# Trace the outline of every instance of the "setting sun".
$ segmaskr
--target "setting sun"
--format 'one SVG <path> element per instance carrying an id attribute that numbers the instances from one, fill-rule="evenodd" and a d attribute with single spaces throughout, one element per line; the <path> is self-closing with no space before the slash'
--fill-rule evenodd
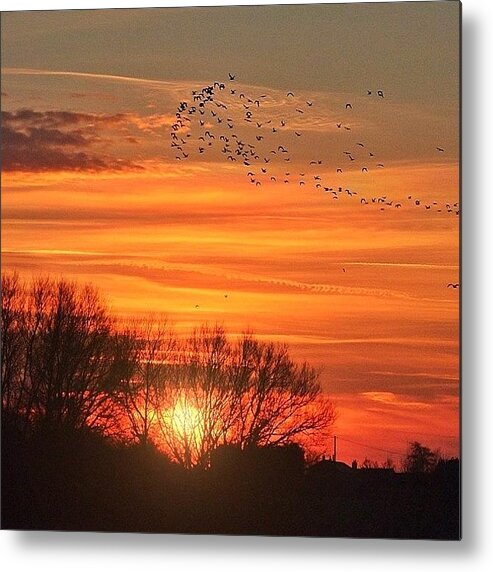
<path id="1" fill-rule="evenodd" d="M 199 444 L 203 435 L 204 425 L 204 420 L 199 409 L 190 403 L 185 395 L 181 395 L 172 407 L 166 410 L 162 413 L 162 417 L 168 420 L 177 439 Z"/>

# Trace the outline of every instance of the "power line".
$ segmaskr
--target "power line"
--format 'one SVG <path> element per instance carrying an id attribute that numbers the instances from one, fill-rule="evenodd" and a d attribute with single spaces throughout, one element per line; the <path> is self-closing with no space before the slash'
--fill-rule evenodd
<path id="1" fill-rule="evenodd" d="M 393 451 L 369 445 L 351 440 L 337 435 L 337 438 L 342 440 L 343 441 L 358 445 L 364 448 L 372 449 L 376 450 L 401 457 L 403 458 L 407 456 L 406 455 L 400 452 Z"/>

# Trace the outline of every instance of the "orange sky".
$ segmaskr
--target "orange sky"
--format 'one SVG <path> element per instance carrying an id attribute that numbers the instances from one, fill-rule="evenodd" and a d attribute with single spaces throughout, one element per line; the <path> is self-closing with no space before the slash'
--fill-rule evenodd
<path id="1" fill-rule="evenodd" d="M 31 66 L 32 54 L 26 53 L 22 62 L 7 53 L 2 68 L 2 105 L 5 146 L 2 177 L 2 269 L 16 269 L 23 274 L 47 273 L 95 282 L 117 315 L 165 312 L 181 333 L 203 322 L 221 322 L 232 334 L 251 329 L 259 336 L 288 343 L 294 356 L 320 367 L 323 387 L 333 398 L 340 414 L 334 431 L 340 438 L 338 453 L 341 460 L 393 457 L 397 463 L 409 440 L 418 440 L 449 455 L 458 455 L 458 383 L 459 325 L 458 290 L 446 286 L 458 280 L 458 217 L 445 206 L 459 201 L 457 92 L 437 102 L 402 96 L 393 73 L 388 72 L 388 82 L 371 88 L 385 89 L 385 97 L 367 96 L 367 84 L 341 90 L 299 85 L 294 97 L 286 97 L 287 87 L 238 78 L 228 83 L 229 68 L 205 81 L 177 77 L 144 79 L 129 65 L 129 77 L 122 77 L 121 66 L 88 72 L 88 65 L 65 67 L 48 57 L 44 65 Z M 216 145 L 199 155 L 200 135 L 207 127 L 218 135 L 228 131 L 210 114 L 201 132 L 197 116 L 187 131 L 188 158 L 177 161 L 169 141 L 177 103 L 216 79 L 228 85 L 221 98 L 240 138 L 256 144 L 263 158 L 280 145 L 289 148 L 289 164 L 280 153 L 249 167 L 227 161 Z M 263 127 L 243 122 L 245 110 L 239 92 L 254 100 L 265 95 L 254 117 Z M 4 48 L 14 45 L 10 35 L 16 23 L 3 23 Z M 344 189 L 337 198 L 317 187 L 315 176 L 327 187 Z M 262 185 L 252 185 L 245 173 L 251 168 Z M 391 205 L 370 201 L 383 195 Z M 357 160 L 349 162 L 344 152 L 349 149 Z M 338 122 L 351 127 L 351 131 L 336 127 Z"/>

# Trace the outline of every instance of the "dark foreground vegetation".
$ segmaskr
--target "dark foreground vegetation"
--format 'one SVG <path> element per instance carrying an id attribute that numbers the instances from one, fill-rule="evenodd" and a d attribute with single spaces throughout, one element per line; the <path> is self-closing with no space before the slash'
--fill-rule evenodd
<path id="1" fill-rule="evenodd" d="M 4 419 L 2 435 L 2 527 L 15 529 L 226 534 L 296 535 L 317 536 L 459 539 L 459 461 L 442 461 L 429 473 L 395 473 L 391 470 L 373 469 L 352 469 L 342 464 L 324 461 L 306 468 L 302 450 L 296 445 L 240 449 L 234 446 L 219 447 L 211 457 L 211 466 L 207 469 L 185 469 L 149 446 L 116 446 L 100 436 L 87 431 L 34 435 L 28 440 Z"/>
<path id="2" fill-rule="evenodd" d="M 93 288 L 41 278 L 28 285 L 13 275 L 2 277 L 1 350 L 2 395 L 2 527 L 12 529 L 329 536 L 457 539 L 459 535 L 459 461 L 440 461 L 435 453 L 417 443 L 412 444 L 402 474 L 368 463 L 361 470 L 331 461 L 305 463 L 304 445 L 313 461 L 312 443 L 326 443 L 336 414 L 318 382 L 318 372 L 308 365 L 292 362 L 286 347 L 257 340 L 250 333 L 231 341 L 220 327 L 202 327 L 185 339 L 176 337 L 165 322 L 148 321 L 123 327 L 113 319 Z"/>

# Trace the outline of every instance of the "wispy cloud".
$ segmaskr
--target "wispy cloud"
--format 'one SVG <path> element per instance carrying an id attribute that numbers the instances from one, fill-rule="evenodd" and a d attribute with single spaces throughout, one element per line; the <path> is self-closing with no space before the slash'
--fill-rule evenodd
<path id="1" fill-rule="evenodd" d="M 400 395 L 393 392 L 377 391 L 369 391 L 367 392 L 362 392 L 360 395 L 365 398 L 370 400 L 389 405 L 389 404 L 398 407 L 425 409 L 431 407 L 431 404 L 421 401 L 410 400 L 409 397 Z"/>

